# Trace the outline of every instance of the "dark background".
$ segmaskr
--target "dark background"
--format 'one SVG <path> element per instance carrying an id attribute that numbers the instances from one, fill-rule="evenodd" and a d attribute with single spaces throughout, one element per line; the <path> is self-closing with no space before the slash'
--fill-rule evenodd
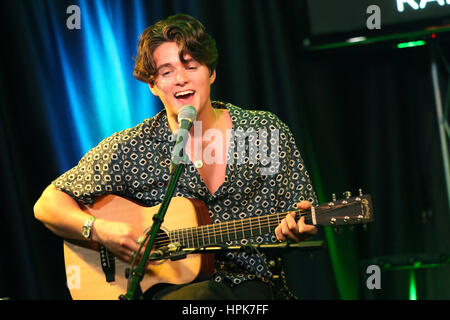
<path id="1" fill-rule="evenodd" d="M 436 54 L 444 103 L 447 96 L 449 44 L 441 34 L 425 46 L 399 50 L 390 42 L 321 51 L 305 50 L 302 45 L 303 39 L 309 36 L 306 2 L 296 0 L 272 1 L 225 1 L 160 1 L 157 13 L 149 12 L 147 26 L 173 13 L 182 12 L 194 15 L 203 23 L 216 40 L 220 56 L 212 98 L 233 103 L 244 108 L 270 110 L 290 126 L 310 173 L 320 202 L 329 201 L 333 192 L 339 196 L 346 190 L 356 193 L 359 188 L 372 195 L 376 219 L 365 232 L 361 228 L 336 234 L 329 228 L 321 228 L 318 238 L 327 241 L 328 249 L 318 252 L 294 252 L 287 256 L 289 282 L 297 295 L 305 299 L 409 299 L 412 286 L 416 289 L 417 299 L 450 299 L 450 271 L 448 266 L 450 221 L 430 70 L 431 52 Z M 58 150 L 52 142 L 53 131 L 48 118 L 47 106 L 36 83 L 45 77 L 56 94 L 66 89 L 50 78 L 60 76 L 49 66 L 42 75 L 41 62 L 30 49 L 42 50 L 37 34 L 42 22 L 30 19 L 30 1 L 2 1 L 1 8 L 0 140 L 2 189 L 1 195 L 3 206 L 0 216 L 0 296 L 15 299 L 67 299 L 61 241 L 33 217 L 33 205 L 47 185 L 60 174 L 58 154 L 63 152 L 73 166 L 79 158 L 73 149 Z M 376 264 L 382 267 L 381 290 L 368 290 L 365 281 L 366 264 Z M 51 114 L 63 124 L 58 134 L 71 143 L 73 128 L 62 107 Z M 56 11 L 64 16 L 66 7 L 76 1 L 44 1 L 43 16 Z M 396 270 L 385 268 L 397 260 L 400 265 L 412 266 L 417 259 L 436 263 L 430 268 Z M 130 39 L 134 47 L 137 39 Z"/>

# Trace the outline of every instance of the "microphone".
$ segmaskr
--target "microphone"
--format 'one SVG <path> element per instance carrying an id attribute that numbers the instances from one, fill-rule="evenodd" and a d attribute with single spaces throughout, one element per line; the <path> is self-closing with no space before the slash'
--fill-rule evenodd
<path id="1" fill-rule="evenodd" d="M 171 161 L 170 172 L 172 174 L 177 166 L 182 163 L 186 160 L 186 156 L 185 149 L 189 135 L 189 132 L 194 122 L 197 118 L 197 113 L 195 108 L 191 105 L 184 105 L 178 113 L 178 132 L 175 141 L 174 149 L 172 155 Z"/>

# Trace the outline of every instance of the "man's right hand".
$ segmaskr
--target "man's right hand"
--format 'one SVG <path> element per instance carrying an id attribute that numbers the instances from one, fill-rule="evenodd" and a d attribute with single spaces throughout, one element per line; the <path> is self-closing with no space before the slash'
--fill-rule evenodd
<path id="1" fill-rule="evenodd" d="M 92 235 L 92 240 L 101 243 L 117 257 L 126 262 L 130 263 L 140 246 L 137 241 L 141 234 L 130 224 L 122 222 L 115 222 L 102 219 L 96 219 L 93 224 Z"/>

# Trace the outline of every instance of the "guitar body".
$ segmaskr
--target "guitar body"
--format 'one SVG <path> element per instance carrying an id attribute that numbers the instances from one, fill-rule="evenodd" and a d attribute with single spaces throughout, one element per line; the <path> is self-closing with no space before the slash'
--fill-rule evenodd
<path id="1" fill-rule="evenodd" d="M 77 241 L 65 240 L 64 245 L 64 252 L 67 282 L 72 298 L 76 300 L 111 300 L 118 299 L 119 295 L 127 293 L 127 280 L 125 276 L 125 271 L 130 264 L 115 258 L 115 274 L 114 281 L 107 282 L 102 267 L 98 244 L 86 241 Z M 145 275 L 140 284 L 143 292 L 159 283 L 183 284 L 188 283 L 200 278 L 208 277 L 213 271 L 214 258 L 213 254 L 189 254 L 186 258 L 175 261 L 161 261 L 148 264 Z M 144 207 L 132 201 L 116 195 L 106 195 L 90 206 L 81 207 L 84 211 L 98 218 L 113 221 L 131 223 L 143 232 L 153 224 L 153 216 L 158 212 L 159 206 L 151 207 Z M 160 229 L 164 230 L 173 230 L 182 227 L 194 227 L 209 223 L 209 213 L 207 208 L 200 200 L 174 197 L 171 201 Z"/>

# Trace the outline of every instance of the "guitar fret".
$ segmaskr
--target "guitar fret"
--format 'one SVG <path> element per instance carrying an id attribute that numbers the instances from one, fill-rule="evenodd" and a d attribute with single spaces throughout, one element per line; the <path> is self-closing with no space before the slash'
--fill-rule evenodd
<path id="1" fill-rule="evenodd" d="M 207 235 L 208 245 L 212 244 L 211 243 L 210 238 L 210 225 L 208 225 L 206 229 L 207 229 Z"/>
<path id="2" fill-rule="evenodd" d="M 198 245 L 198 247 L 201 247 L 200 243 L 199 232 L 199 228 L 195 228 L 196 237 L 195 235 L 195 237 L 197 241 Z"/>
<path id="3" fill-rule="evenodd" d="M 218 237 L 221 236 L 221 232 L 220 225 L 217 225 L 215 226 L 216 228 L 219 227 L 219 231 L 217 232 L 216 230 L 215 235 L 216 239 L 216 243 L 221 243 Z"/>
<path id="4" fill-rule="evenodd" d="M 185 237 L 186 239 L 187 240 L 183 243 L 184 245 L 184 247 L 189 247 L 189 240 L 186 232 L 186 228 L 183 228 L 182 231 L 183 237 L 183 241 Z"/>
<path id="5" fill-rule="evenodd" d="M 220 241 L 218 238 L 219 234 L 220 236 L 220 232 L 218 233 L 216 229 L 216 227 L 218 227 L 215 223 L 215 234 L 214 232 L 215 238 L 215 242 L 216 244 L 221 242 Z"/>
<path id="6" fill-rule="evenodd" d="M 258 217 L 257 220 L 258 220 L 259 234 L 259 235 L 264 234 L 262 232 L 260 220 L 260 217 Z"/>
<path id="7" fill-rule="evenodd" d="M 212 231 L 210 238 L 211 239 L 210 244 L 215 244 L 215 237 L 214 239 L 215 235 L 215 228 L 214 224 L 211 225 Z"/>
<path id="8" fill-rule="evenodd" d="M 187 247 L 190 248 L 192 247 L 191 242 L 190 244 L 191 238 L 190 240 L 191 236 L 190 238 L 189 228 L 185 228 L 186 237 L 187 241 Z"/>
<path id="9" fill-rule="evenodd" d="M 190 245 L 189 232 L 188 228 L 183 229 L 185 230 L 186 237 L 187 243 L 187 247 L 191 247 Z"/>
<path id="10" fill-rule="evenodd" d="M 253 232 L 251 223 L 252 219 L 249 219 L 250 231 L 251 237 L 253 237 Z"/>
<path id="11" fill-rule="evenodd" d="M 204 229 L 203 231 L 204 227 L 205 226 L 202 226 L 198 228 L 201 229 L 202 240 L 203 242 L 202 246 L 205 246 L 204 233 Z"/>
<path id="12" fill-rule="evenodd" d="M 181 236 L 181 231 L 179 228 L 177 231 L 177 236 L 178 242 L 181 244 L 179 245 L 183 245 L 183 242 Z"/>
<path id="13" fill-rule="evenodd" d="M 197 246 L 195 241 L 196 237 L 194 235 L 195 230 L 192 226 L 191 229 L 191 234 L 193 246 L 193 248 L 196 248 Z"/>
<path id="14" fill-rule="evenodd" d="M 195 230 L 191 227 L 190 229 L 191 233 L 192 243 L 192 247 L 195 248 L 196 246 L 195 245 L 193 231 Z"/>
<path id="15" fill-rule="evenodd" d="M 183 247 L 185 246 L 185 242 L 183 229 L 180 229 L 180 240 L 181 240 L 180 242 Z"/>
<path id="16" fill-rule="evenodd" d="M 228 241 L 232 240 L 230 239 L 229 226 L 229 222 L 226 222 L 227 231 L 228 237 Z"/>
<path id="17" fill-rule="evenodd" d="M 210 231 L 209 235 L 210 233 L 209 238 L 209 244 L 214 244 L 214 239 L 212 238 L 214 235 L 214 224 L 212 224 L 210 229 L 212 229 L 212 234 Z"/>
<path id="18" fill-rule="evenodd" d="M 185 238 L 185 229 L 183 228 L 179 230 L 181 231 L 180 232 L 182 241 L 181 243 L 183 247 L 186 247 L 187 243 L 186 239 Z"/>

